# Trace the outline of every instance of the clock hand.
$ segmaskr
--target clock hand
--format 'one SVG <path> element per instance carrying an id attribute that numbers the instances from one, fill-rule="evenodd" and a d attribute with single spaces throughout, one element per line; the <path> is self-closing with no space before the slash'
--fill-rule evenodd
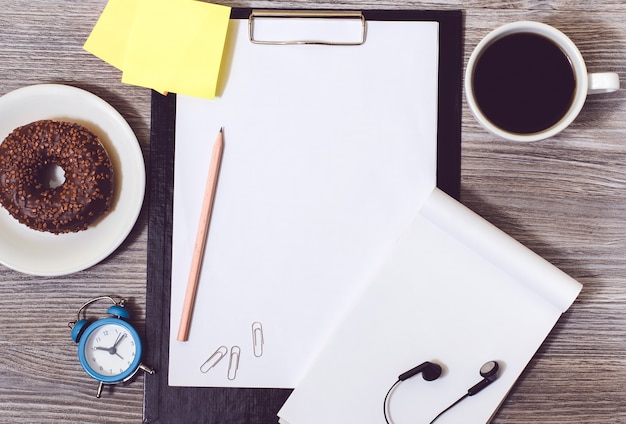
<path id="1" fill-rule="evenodd" d="M 119 335 L 113 346 L 109 349 L 108 350 L 110 354 L 114 354 L 121 358 L 123 360 L 124 358 L 118 353 L 117 352 L 117 347 L 126 336 L 126 333 L 123 333 Z"/>
<path id="2" fill-rule="evenodd" d="M 124 359 L 122 356 L 117 353 L 117 347 L 127 335 L 126 333 L 119 334 L 114 344 L 109 348 L 98 346 L 94 348 L 97 350 L 102 350 L 106 351 L 110 354 L 112 355 L 116 355 L 122 359 Z"/>
<path id="3" fill-rule="evenodd" d="M 108 348 L 99 346 L 95 347 L 94 348 L 94 349 L 98 350 L 107 351 L 109 354 L 113 355 L 114 353 L 121 357 L 119 354 L 117 354 L 116 349 L 115 347 Z"/>
<path id="4" fill-rule="evenodd" d="M 116 355 L 123 360 L 124 359 L 117 351 L 115 347 L 108 348 L 97 346 L 99 347 L 95 347 L 96 350 L 101 350 L 106 351 L 110 354 L 112 355 L 114 354 Z"/>
<path id="5" fill-rule="evenodd" d="M 112 349 L 116 349 L 119 344 L 126 336 L 126 333 L 123 333 L 119 335 L 116 341 L 112 347 Z"/>

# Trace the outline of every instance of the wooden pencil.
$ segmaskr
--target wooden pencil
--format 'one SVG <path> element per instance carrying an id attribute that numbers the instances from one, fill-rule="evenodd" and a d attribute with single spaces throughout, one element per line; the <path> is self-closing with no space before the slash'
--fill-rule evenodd
<path id="1" fill-rule="evenodd" d="M 205 190 L 199 223 L 187 285 L 186 291 L 177 338 L 178 341 L 187 341 L 188 339 L 198 285 L 211 218 L 214 202 L 222 156 L 224 147 L 223 132 L 223 127 L 219 132 L 213 148 Z"/>

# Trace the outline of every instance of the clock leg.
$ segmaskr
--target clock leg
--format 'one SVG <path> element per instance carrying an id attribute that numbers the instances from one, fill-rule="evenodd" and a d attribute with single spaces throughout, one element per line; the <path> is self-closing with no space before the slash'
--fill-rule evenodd
<path id="1" fill-rule="evenodd" d="M 139 368 L 143 370 L 143 371 L 148 373 L 152 375 L 156 372 L 152 369 L 142 364 L 139 364 Z"/>
<path id="2" fill-rule="evenodd" d="M 104 383 L 103 382 L 99 382 L 98 388 L 97 391 L 96 398 L 100 398 L 103 388 Z"/>

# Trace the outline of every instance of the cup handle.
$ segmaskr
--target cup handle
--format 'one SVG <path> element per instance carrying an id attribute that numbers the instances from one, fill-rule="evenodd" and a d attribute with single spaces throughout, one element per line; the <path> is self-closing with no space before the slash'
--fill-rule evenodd
<path id="1" fill-rule="evenodd" d="M 619 77 L 617 73 L 606 72 L 602 73 L 588 73 L 588 94 L 592 94 L 607 93 L 613 92 L 619 89 L 620 85 Z"/>

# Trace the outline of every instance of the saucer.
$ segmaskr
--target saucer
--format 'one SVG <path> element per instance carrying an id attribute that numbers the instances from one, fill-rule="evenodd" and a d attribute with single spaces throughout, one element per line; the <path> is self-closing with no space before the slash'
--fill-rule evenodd
<path id="1" fill-rule="evenodd" d="M 49 119 L 73 122 L 83 125 L 97 135 L 109 154 L 114 169 L 115 183 L 113 203 L 110 210 L 106 215 L 83 231 L 59 235 L 33 230 L 20 223 L 10 215 L 6 209 L 0 207 L 0 263 L 19 272 L 42 276 L 56 276 L 69 274 L 83 270 L 103 260 L 119 247 L 131 231 L 140 213 L 145 193 L 145 166 L 142 152 L 136 137 L 128 123 L 112 106 L 93 94 L 81 89 L 64 85 L 44 84 L 21 88 L 0 97 L 0 143 L 17 127 L 39 120 Z"/>

